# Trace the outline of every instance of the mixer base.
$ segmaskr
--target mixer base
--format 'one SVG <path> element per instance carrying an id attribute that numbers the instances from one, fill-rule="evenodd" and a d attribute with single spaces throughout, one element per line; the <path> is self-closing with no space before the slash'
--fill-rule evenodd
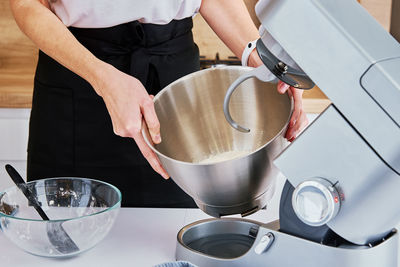
<path id="1" fill-rule="evenodd" d="M 178 234 L 178 239 L 176 251 L 176 259 L 190 262 L 199 267 L 239 267 L 247 266 L 290 267 L 294 266 L 305 267 L 353 267 L 357 266 L 368 267 L 384 266 L 389 267 L 398 267 L 398 234 L 395 229 L 383 242 L 372 247 L 353 245 L 334 247 L 324 245 L 283 233 L 278 231 L 279 221 L 266 225 L 251 220 L 231 218 L 223 218 L 221 219 L 210 219 L 195 222 L 182 228 Z M 269 245 L 265 246 L 265 240 L 269 240 Z"/>

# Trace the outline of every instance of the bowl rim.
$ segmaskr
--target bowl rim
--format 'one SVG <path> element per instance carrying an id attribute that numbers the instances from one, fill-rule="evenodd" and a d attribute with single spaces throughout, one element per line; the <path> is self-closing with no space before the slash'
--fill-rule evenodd
<path id="1" fill-rule="evenodd" d="M 155 153 L 160 157 L 162 157 L 179 164 L 193 166 L 204 166 L 220 164 L 225 163 L 229 161 L 241 159 L 249 156 L 256 153 L 264 148 L 274 141 L 278 136 L 282 135 L 282 132 L 287 130 L 289 123 L 294 111 L 294 102 L 293 97 L 290 97 L 286 91 L 285 95 L 289 98 L 290 104 L 290 112 L 287 120 L 282 129 L 267 142 L 255 150 L 246 155 L 213 163 L 196 163 L 178 160 L 165 155 L 157 150 L 154 146 L 153 142 L 147 138 L 146 131 L 147 126 L 144 120 L 143 120 L 141 132 L 142 136 L 147 144 L 151 149 Z M 189 79 L 193 76 L 205 72 L 210 72 L 221 69 L 230 69 L 234 70 L 241 69 L 248 71 L 250 71 L 254 68 L 250 67 L 238 66 L 218 66 L 193 72 L 178 79 L 166 86 L 153 98 L 153 102 L 160 98 L 168 88 L 184 80 Z M 263 83 L 275 83 L 273 79 L 270 81 Z"/>
<path id="2" fill-rule="evenodd" d="M 5 217 L 11 219 L 19 220 L 23 221 L 40 222 L 63 222 L 77 220 L 82 218 L 94 216 L 114 209 L 119 208 L 122 200 L 122 195 L 120 190 L 115 186 L 109 183 L 100 180 L 88 178 L 80 177 L 54 177 L 50 178 L 45 178 L 32 181 L 26 183 L 27 185 L 39 182 L 45 180 L 57 180 L 68 179 L 72 180 L 73 179 L 91 181 L 100 183 L 109 186 L 117 192 L 118 196 L 118 201 L 112 206 L 100 211 L 94 213 L 66 219 L 52 219 L 48 220 L 38 219 L 33 219 L 18 217 L 6 214 L 0 211 L 0 218 Z M 4 190 L 0 191 L 0 196 L 5 195 L 8 191 L 16 189 L 19 190 L 15 184 L 14 186 L 9 187 Z"/>

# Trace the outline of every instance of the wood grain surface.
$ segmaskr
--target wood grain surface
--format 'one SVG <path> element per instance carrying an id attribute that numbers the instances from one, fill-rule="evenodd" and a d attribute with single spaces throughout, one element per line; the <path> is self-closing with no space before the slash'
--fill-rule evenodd
<path id="1" fill-rule="evenodd" d="M 0 107 L 5 108 L 27 108 L 31 106 L 33 80 L 38 51 L 34 44 L 20 31 L 12 16 L 7 0 L 0 0 Z M 196 43 L 199 45 L 200 53 L 208 58 L 215 58 L 216 53 L 218 52 L 222 60 L 234 55 L 232 53 L 215 34 L 202 18 L 201 15 L 196 15 L 194 19 L 194 28 L 193 30 Z M 391 6 L 391 0 L 361 0 L 361 2 L 378 21 L 387 29 L 389 29 L 390 14 Z M 329 101 L 318 88 L 304 92 L 304 107 L 307 112 L 321 112 L 329 103 Z M 257 0 L 244 0 L 256 25 L 260 25 L 254 12 L 254 6 Z"/>
<path id="2" fill-rule="evenodd" d="M 390 27 L 391 12 L 392 0 L 360 0 L 361 3 L 368 11 L 385 29 L 389 31 Z"/>
<path id="3" fill-rule="evenodd" d="M 12 16 L 9 6 L 8 1 L 2 0 L 0 2 L 0 107 L 15 108 L 23 108 L 30 107 L 31 103 L 34 71 L 37 60 L 37 56 L 38 50 L 34 45 L 19 29 Z"/>

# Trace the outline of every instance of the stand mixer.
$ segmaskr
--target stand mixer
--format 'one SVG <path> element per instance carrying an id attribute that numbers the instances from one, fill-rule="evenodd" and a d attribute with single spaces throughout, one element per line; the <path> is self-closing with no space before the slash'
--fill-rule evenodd
<path id="1" fill-rule="evenodd" d="M 399 200 L 400 175 L 400 44 L 388 33 L 354 0 L 260 0 L 256 6 L 256 13 L 264 29 L 263 34 L 257 44 L 257 49 L 264 65 L 239 77 L 229 88 L 225 97 L 224 110 L 227 121 L 236 129 L 244 134 L 251 130 L 234 121 L 229 111 L 230 96 L 240 83 L 254 77 L 266 82 L 268 74 L 272 73 L 284 82 L 301 89 L 312 88 L 314 81 L 333 102 L 302 134 L 275 159 L 274 163 L 287 179 L 281 196 L 279 220 L 267 225 L 244 219 L 221 218 L 199 221 L 184 227 L 178 234 L 176 257 L 200 266 L 254 266 L 285 267 L 297 266 L 318 267 L 355 267 L 398 267 L 398 234 L 394 227 L 400 222 Z M 286 62 L 281 61 L 269 51 L 269 40 L 275 40 L 301 69 L 293 68 Z M 233 247 L 228 255 L 211 247 L 205 249 L 203 245 L 207 243 Z"/>

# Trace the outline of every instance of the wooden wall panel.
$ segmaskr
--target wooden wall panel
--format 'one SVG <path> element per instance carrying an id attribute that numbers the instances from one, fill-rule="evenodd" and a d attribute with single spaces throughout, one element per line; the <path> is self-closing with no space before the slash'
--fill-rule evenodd
<path id="1" fill-rule="evenodd" d="M 197 43 L 200 49 L 200 54 L 207 58 L 214 59 L 217 52 L 218 52 L 220 57 L 225 59 L 235 55 L 225 45 L 218 37 L 208 25 L 199 13 L 194 19 L 194 27 L 193 29 L 195 42 Z M 244 0 L 250 14 L 257 28 L 259 27 L 260 23 L 254 11 L 254 7 L 258 0 Z"/>
<path id="2" fill-rule="evenodd" d="M 384 28 L 389 31 L 390 25 L 391 14 L 392 0 L 361 0 L 360 2 L 367 10 Z"/>
<path id="3" fill-rule="evenodd" d="M 10 10 L 8 1 L 2 0 L 0 2 L 0 107 L 30 107 L 33 84 L 33 78 L 35 67 L 37 60 L 37 49 L 33 43 L 20 31 L 14 20 Z"/>
<path id="4" fill-rule="evenodd" d="M 201 56 L 205 56 L 208 59 L 215 59 L 216 53 L 218 53 L 220 57 L 225 59 L 234 55 L 229 49 L 218 37 L 212 30 L 200 14 L 197 14 L 193 20 L 194 26 L 193 31 L 194 39 L 195 43 L 199 46 L 200 54 Z"/>

